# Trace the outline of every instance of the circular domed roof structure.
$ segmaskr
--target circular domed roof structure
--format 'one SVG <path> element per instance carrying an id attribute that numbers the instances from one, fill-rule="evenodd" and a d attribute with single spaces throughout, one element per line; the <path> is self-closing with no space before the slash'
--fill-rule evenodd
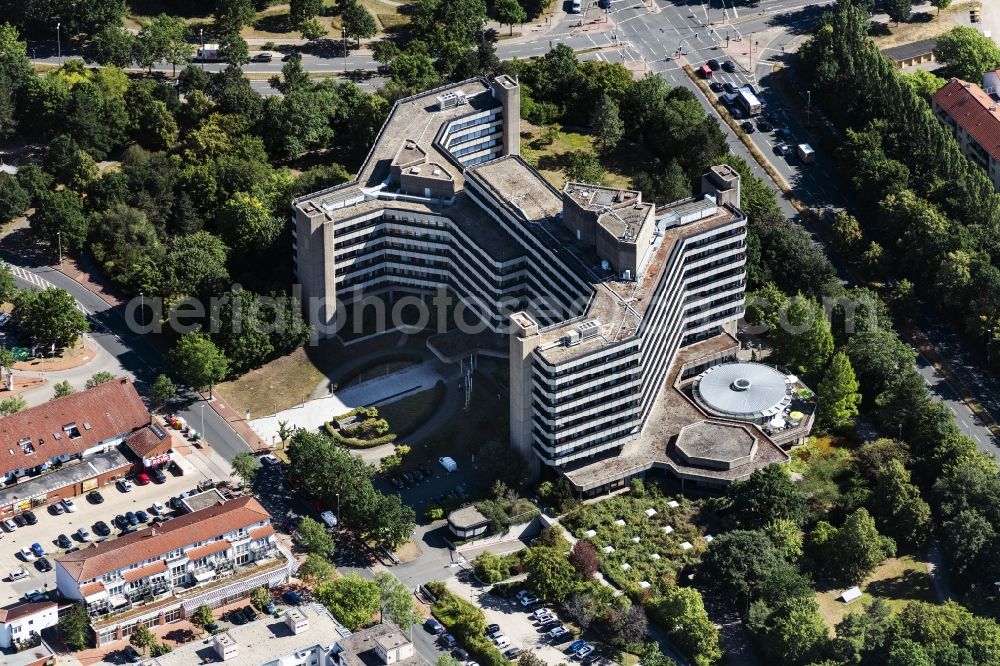
<path id="1" fill-rule="evenodd" d="M 789 377 L 774 368 L 763 364 L 738 362 L 718 365 L 710 368 L 695 378 L 692 389 L 696 402 L 709 413 L 721 417 L 743 421 L 762 422 L 780 413 L 792 401 L 788 391 Z"/>

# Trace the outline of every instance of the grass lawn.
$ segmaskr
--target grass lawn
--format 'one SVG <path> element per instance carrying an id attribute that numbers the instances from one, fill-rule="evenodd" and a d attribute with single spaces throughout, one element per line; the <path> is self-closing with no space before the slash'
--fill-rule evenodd
<path id="1" fill-rule="evenodd" d="M 523 120 L 521 124 L 522 148 L 522 155 L 526 161 L 535 166 L 544 177 L 559 190 L 566 185 L 567 179 L 563 171 L 564 155 L 574 151 L 593 151 L 593 136 L 560 128 L 551 144 L 543 145 L 540 140 L 544 130 Z M 630 158 L 616 153 L 601 160 L 608 172 L 605 178 L 608 185 L 616 187 L 628 187 L 630 183 L 630 170 L 643 160 L 637 160 L 633 150 Z"/>
<path id="2" fill-rule="evenodd" d="M 930 576 L 925 562 L 915 560 L 911 555 L 897 558 L 890 558 L 859 586 L 863 593 L 862 597 L 848 605 L 836 599 L 843 590 L 837 589 L 816 593 L 816 600 L 820 608 L 820 613 L 831 630 L 847 613 L 868 606 L 876 596 L 886 602 L 895 612 L 899 612 L 909 601 L 937 602 Z"/>
<path id="3" fill-rule="evenodd" d="M 931 38 L 935 37 L 962 24 L 959 19 L 963 16 L 967 18 L 970 7 L 982 5 L 978 3 L 957 4 L 942 10 L 938 14 L 937 10 L 914 15 L 915 20 L 909 23 L 902 23 L 898 25 L 892 23 L 888 24 L 889 34 L 874 35 L 873 40 L 881 49 Z"/>
<path id="4" fill-rule="evenodd" d="M 287 355 L 273 360 L 260 368 L 252 370 L 237 379 L 217 385 L 214 390 L 223 396 L 233 408 L 242 413 L 249 409 L 253 418 L 272 414 L 275 410 L 279 411 L 290 408 L 309 399 L 324 375 L 307 354 L 304 348 L 300 348 Z"/>

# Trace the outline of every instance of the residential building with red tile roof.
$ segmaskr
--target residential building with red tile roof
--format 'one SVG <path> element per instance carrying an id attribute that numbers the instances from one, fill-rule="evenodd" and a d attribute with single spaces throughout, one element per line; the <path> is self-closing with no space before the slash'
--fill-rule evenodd
<path id="1" fill-rule="evenodd" d="M 937 118 L 953 131 L 963 153 L 987 172 L 996 189 L 1000 192 L 1000 103 L 982 88 L 976 84 L 953 78 L 932 96 L 932 108 Z"/>
<path id="2" fill-rule="evenodd" d="M 295 559 L 275 538 L 269 513 L 255 498 L 244 496 L 213 505 L 121 537 L 92 544 L 80 550 L 55 558 L 57 590 L 64 598 L 83 602 L 89 611 L 97 644 L 101 645 L 128 636 L 138 623 L 154 626 L 188 617 L 201 603 L 214 607 L 248 596 L 255 587 L 280 585 L 294 572 Z"/>
<path id="3" fill-rule="evenodd" d="M 49 600 L 33 602 L 22 602 L 0 608 L 0 649 L 8 649 L 18 641 L 26 641 L 32 633 L 41 635 L 42 630 L 55 626 L 58 621 L 58 609 L 56 603 Z M 4 661 L 0 654 L 0 662 Z"/>

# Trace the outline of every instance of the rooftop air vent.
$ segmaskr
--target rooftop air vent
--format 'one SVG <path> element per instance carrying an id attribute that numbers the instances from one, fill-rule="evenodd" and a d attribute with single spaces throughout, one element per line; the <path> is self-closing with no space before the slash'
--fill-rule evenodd
<path id="1" fill-rule="evenodd" d="M 588 339 L 596 336 L 600 334 L 601 328 L 600 322 L 596 320 L 591 320 L 581 324 L 578 329 L 581 339 Z"/>

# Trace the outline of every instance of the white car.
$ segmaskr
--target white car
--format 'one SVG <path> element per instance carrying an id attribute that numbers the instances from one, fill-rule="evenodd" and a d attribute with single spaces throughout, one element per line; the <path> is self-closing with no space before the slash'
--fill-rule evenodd
<path id="1" fill-rule="evenodd" d="M 12 316 L 8 313 L 4 312 L 0 314 L 0 328 L 4 327 L 10 320 Z"/>
<path id="2" fill-rule="evenodd" d="M 541 600 L 529 594 L 520 598 L 520 602 L 523 607 L 528 607 L 537 603 Z"/>
<path id="3" fill-rule="evenodd" d="M 152 504 L 151 509 L 153 513 L 157 515 L 162 516 L 167 513 L 167 510 L 163 503 L 157 501 Z"/>
<path id="4" fill-rule="evenodd" d="M 73 513 L 77 511 L 77 507 L 74 501 L 70 498 L 62 499 L 62 503 L 67 512 Z"/>
<path id="5" fill-rule="evenodd" d="M 90 540 L 91 536 L 89 531 L 85 527 L 81 527 L 77 530 L 76 535 L 80 540 L 85 542 Z"/>
<path id="6" fill-rule="evenodd" d="M 11 582 L 19 580 L 28 576 L 28 572 L 23 568 L 20 567 L 15 569 L 10 572 L 8 577 Z"/>
<path id="7" fill-rule="evenodd" d="M 556 640 L 561 639 L 569 635 L 570 633 L 565 627 L 561 626 L 556 627 L 548 632 L 548 637 L 552 640 Z"/>
<path id="8" fill-rule="evenodd" d="M 494 643 L 497 648 L 501 650 L 508 648 L 511 644 L 509 639 L 504 635 L 502 634 L 494 639 Z"/>
<path id="9" fill-rule="evenodd" d="M 12 532 L 17 529 L 17 525 L 13 520 L 8 518 L 2 521 L 2 525 L 8 532 Z"/>
<path id="10" fill-rule="evenodd" d="M 277 464 L 281 461 L 277 457 L 271 454 L 268 454 L 261 457 L 260 459 L 263 464 L 268 466 Z"/>
<path id="11" fill-rule="evenodd" d="M 133 487 L 132 483 L 126 479 L 122 479 L 117 482 L 117 486 L 121 492 L 126 493 L 131 491 Z"/>
<path id="12" fill-rule="evenodd" d="M 32 561 L 36 559 L 36 557 L 32 551 L 30 547 L 26 546 L 20 549 L 19 553 L 25 561 Z"/>
<path id="13" fill-rule="evenodd" d="M 539 624 L 543 625 L 556 620 L 556 617 L 550 613 L 543 613 L 535 616 L 534 620 Z"/>

